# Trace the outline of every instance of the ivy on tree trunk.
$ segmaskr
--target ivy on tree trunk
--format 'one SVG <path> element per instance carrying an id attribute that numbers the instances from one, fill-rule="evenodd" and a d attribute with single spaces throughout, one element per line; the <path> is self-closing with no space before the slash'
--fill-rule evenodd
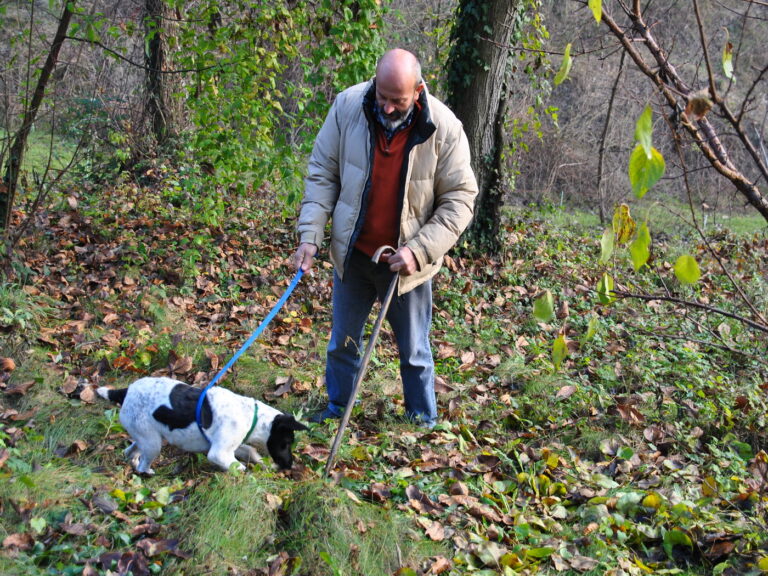
<path id="1" fill-rule="evenodd" d="M 525 0 L 460 0 L 452 33 L 452 45 L 448 62 L 448 104 L 463 123 L 469 140 L 472 162 L 479 188 L 474 220 L 464 236 L 471 252 L 499 253 L 500 245 L 501 216 L 504 199 L 503 184 L 505 180 L 504 151 L 504 122 L 506 111 L 510 70 L 510 42 L 515 30 L 515 18 Z"/>

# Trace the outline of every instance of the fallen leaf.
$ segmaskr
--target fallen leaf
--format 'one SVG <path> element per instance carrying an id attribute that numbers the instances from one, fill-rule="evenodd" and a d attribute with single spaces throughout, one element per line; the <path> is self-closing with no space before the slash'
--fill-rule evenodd
<path id="1" fill-rule="evenodd" d="M 39 406 L 36 406 L 31 409 L 24 412 L 20 413 L 14 410 L 12 414 L 9 415 L 9 419 L 14 422 L 23 421 L 29 420 L 35 416 L 39 409 Z"/>
<path id="2" fill-rule="evenodd" d="M 429 569 L 428 574 L 433 574 L 437 575 L 447 571 L 451 569 L 452 564 L 449 560 L 442 556 L 438 556 L 431 565 Z"/>
<path id="3" fill-rule="evenodd" d="M 584 572 L 592 570 L 599 564 L 598 560 L 584 556 L 576 555 L 568 559 L 568 563 L 569 563 L 571 567 L 579 571 Z"/>
<path id="4" fill-rule="evenodd" d="M 445 537 L 445 528 L 438 522 L 425 517 L 418 517 L 416 521 L 424 530 L 426 535 L 433 541 L 442 541 Z"/>
<path id="5" fill-rule="evenodd" d="M 66 395 L 70 395 L 74 393 L 78 387 L 78 382 L 75 377 L 70 375 L 64 381 L 61 387 L 61 391 Z"/>
<path id="6" fill-rule="evenodd" d="M 617 404 L 616 408 L 620 415 L 622 419 L 626 421 L 631 424 L 639 424 L 645 421 L 645 418 L 634 406 L 625 404 Z"/>
<path id="7" fill-rule="evenodd" d="M 26 382 L 12 385 L 7 387 L 3 392 L 7 395 L 15 395 L 24 396 L 28 391 L 35 383 L 34 381 L 28 381 Z"/>
<path id="8" fill-rule="evenodd" d="M 556 394 L 556 398 L 561 398 L 566 399 L 573 395 L 577 391 L 577 387 L 573 385 L 567 385 L 560 388 Z"/>
<path id="9" fill-rule="evenodd" d="M 143 551 L 146 556 L 151 557 L 164 553 L 168 553 L 181 558 L 188 557 L 187 554 L 178 550 L 178 539 L 153 539 L 147 538 L 140 541 L 136 544 L 136 547 Z"/>
<path id="10" fill-rule="evenodd" d="M 29 550 L 34 544 L 34 539 L 29 533 L 16 533 L 8 536 L 3 540 L 3 548 L 16 548 L 20 550 Z"/>
<path id="11" fill-rule="evenodd" d="M 373 482 L 369 489 L 362 491 L 363 495 L 371 500 L 382 503 L 388 501 L 391 497 L 391 489 L 386 485 L 379 482 Z"/>
<path id="12" fill-rule="evenodd" d="M 214 352 L 208 349 L 204 350 L 205 358 L 208 358 L 210 365 L 212 371 L 216 371 L 219 369 L 220 361 L 218 355 Z"/>
<path id="13" fill-rule="evenodd" d="M 159 533 L 161 529 L 161 525 L 153 521 L 141 524 L 135 526 L 131 528 L 130 533 L 133 538 L 136 538 L 140 536 L 148 536 L 155 535 Z"/>
<path id="14" fill-rule="evenodd" d="M 15 361 L 11 358 L 0 358 L 0 371 L 5 372 L 13 372 L 16 368 Z"/>
<path id="15" fill-rule="evenodd" d="M 87 444 L 81 440 L 77 440 L 73 442 L 73 443 L 66 447 L 62 446 L 59 447 L 54 451 L 57 456 L 62 458 L 83 452 L 87 448 Z"/>
<path id="16" fill-rule="evenodd" d="M 273 397 L 281 397 L 285 395 L 290 394 L 292 390 L 292 385 L 294 380 L 293 376 L 281 376 L 276 379 L 275 383 L 277 386 L 276 390 L 270 393 Z"/>
<path id="17" fill-rule="evenodd" d="M 90 404 L 95 402 L 97 397 L 93 385 L 84 387 L 79 396 L 81 401 L 85 402 Z"/>
<path id="18" fill-rule="evenodd" d="M 409 499 L 409 503 L 415 511 L 425 514 L 434 514 L 441 511 L 440 507 L 435 505 L 435 503 L 415 485 L 412 484 L 407 486 L 405 491 L 406 495 Z"/>
<path id="19" fill-rule="evenodd" d="M 436 541 L 440 541 L 444 540 L 445 536 L 445 530 L 442 524 L 436 521 L 433 521 L 431 526 L 427 529 L 425 533 L 431 540 Z"/>
<path id="20" fill-rule="evenodd" d="M 191 357 L 187 356 L 178 356 L 175 351 L 171 350 L 168 355 L 169 369 L 172 374 L 186 374 L 192 371 L 193 367 L 193 361 Z"/>
<path id="21" fill-rule="evenodd" d="M 78 536 L 85 536 L 95 531 L 97 527 L 93 524 L 77 523 L 73 523 L 65 522 L 60 525 L 61 530 L 67 534 Z"/>
<path id="22" fill-rule="evenodd" d="M 114 512 L 118 509 L 118 505 L 111 497 L 104 495 L 98 495 L 93 498 L 91 503 L 102 512 L 106 514 L 110 514 Z"/>
<path id="23" fill-rule="evenodd" d="M 283 500 L 280 496 L 269 493 L 266 493 L 266 499 L 268 508 L 273 511 L 277 511 L 280 510 L 283 504 Z"/>
<path id="24" fill-rule="evenodd" d="M 465 495 L 465 496 L 469 494 L 469 490 L 466 484 L 462 482 L 458 481 L 451 485 L 449 490 L 450 494 L 455 495 Z"/>

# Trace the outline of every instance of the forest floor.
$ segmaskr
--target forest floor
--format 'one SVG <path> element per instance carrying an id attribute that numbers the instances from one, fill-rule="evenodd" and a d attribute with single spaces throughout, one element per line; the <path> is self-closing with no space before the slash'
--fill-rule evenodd
<path id="1" fill-rule="evenodd" d="M 223 217 L 205 222 L 200 210 L 187 209 L 171 174 L 158 170 L 89 189 L 85 186 L 37 215 L 17 249 L 13 273 L 0 286 L 0 574 L 248 574 L 252 575 L 389 574 L 768 574 L 768 460 L 765 427 L 768 404 L 765 317 L 768 312 L 768 239 L 764 229 L 736 234 L 722 228 L 707 235 L 658 233 L 649 265 L 635 273 L 629 256 L 619 251 L 601 265 L 601 228 L 564 224 L 563 212 L 532 208 L 510 212 L 500 256 L 448 256 L 435 284 L 433 335 L 441 423 L 430 432 L 404 421 L 395 342 L 385 326 L 330 479 L 322 475 L 337 424 L 314 425 L 297 435 L 294 469 L 283 473 L 259 466 L 232 475 L 217 471 L 204 458 L 165 449 L 152 477 L 137 477 L 121 457 L 128 440 L 111 405 L 94 396 L 96 385 L 124 386 L 142 375 L 167 375 L 203 387 L 263 320 L 294 274 L 288 262 L 296 245 L 292 222 L 268 193 L 227 201 Z M 322 256 L 271 325 L 219 384 L 263 400 L 303 420 L 324 403 L 323 370 L 330 315 L 330 264 Z M 675 261 L 682 252 L 693 255 L 701 267 L 701 280 L 690 286 L 675 279 Z M 608 272 L 620 290 L 645 295 L 601 303 L 596 286 Z"/>

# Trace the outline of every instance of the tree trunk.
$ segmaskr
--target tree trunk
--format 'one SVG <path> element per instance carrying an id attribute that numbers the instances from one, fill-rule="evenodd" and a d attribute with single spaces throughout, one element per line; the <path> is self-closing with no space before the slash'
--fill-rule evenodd
<path id="1" fill-rule="evenodd" d="M 47 85 L 56 66 L 61 47 L 65 39 L 73 13 L 75 0 L 66 2 L 49 52 L 38 79 L 29 108 L 25 113 L 21 127 L 15 136 L 11 147 L 2 185 L 0 189 L 0 228 L 5 230 L 9 228 L 20 172 L 28 137 L 46 92 Z"/>
<path id="2" fill-rule="evenodd" d="M 178 134 L 179 113 L 175 109 L 172 96 L 177 84 L 174 75 L 166 73 L 171 67 L 171 51 L 169 47 L 169 39 L 173 34 L 175 19 L 164 0 L 145 0 L 145 13 L 144 21 L 146 50 L 145 54 L 147 94 L 145 108 L 155 142 L 161 146 L 171 137 Z"/>
<path id="3" fill-rule="evenodd" d="M 503 130 L 508 91 L 510 42 L 514 29 L 513 19 L 523 0 L 460 0 L 452 36 L 453 41 L 448 63 L 448 104 L 462 122 L 468 137 L 472 156 L 472 165 L 478 181 L 479 190 L 474 219 L 465 236 L 473 250 L 495 253 L 500 249 L 501 209 L 504 201 L 502 184 L 505 171 L 503 160 L 504 145 Z"/>

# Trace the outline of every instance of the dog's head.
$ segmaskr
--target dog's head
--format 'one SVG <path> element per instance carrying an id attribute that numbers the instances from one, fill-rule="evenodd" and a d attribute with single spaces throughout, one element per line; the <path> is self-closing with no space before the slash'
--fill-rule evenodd
<path id="1" fill-rule="evenodd" d="M 267 448 L 270 456 L 280 469 L 291 469 L 293 462 L 293 458 L 291 449 L 294 441 L 294 432 L 308 429 L 305 425 L 299 422 L 291 415 L 279 414 L 273 420 L 269 438 L 267 442 Z"/>

